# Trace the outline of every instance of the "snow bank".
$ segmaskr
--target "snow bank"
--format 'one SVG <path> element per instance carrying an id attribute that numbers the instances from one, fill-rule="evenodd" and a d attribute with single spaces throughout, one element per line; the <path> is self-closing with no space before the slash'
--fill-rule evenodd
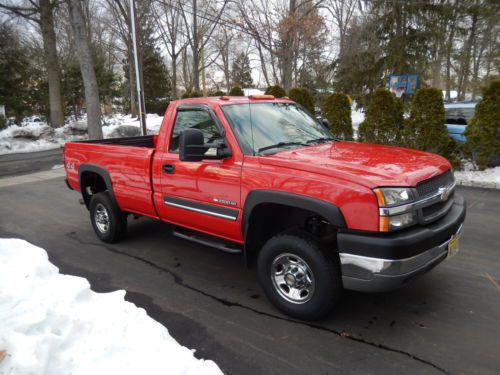
<path id="1" fill-rule="evenodd" d="M 460 185 L 476 187 L 500 189 L 500 167 L 490 168 L 483 170 L 485 171 L 474 170 L 473 164 L 467 161 L 464 165 L 464 171 L 455 171 L 454 173 L 457 183 Z"/>
<path id="2" fill-rule="evenodd" d="M 351 112 L 351 118 L 352 122 L 353 132 L 354 139 L 357 139 L 359 126 L 364 120 L 365 118 L 365 113 L 360 109 L 355 109 L 355 105 L 352 105 L 353 108 Z"/>
<path id="3" fill-rule="evenodd" d="M 5 350 L 6 356 L 0 363 L 0 373 L 4 375 L 40 374 L 184 374 L 222 374 L 215 362 L 196 359 L 188 348 L 181 346 L 169 334 L 166 328 L 149 317 L 144 310 L 124 300 L 125 290 L 109 293 L 96 293 L 91 291 L 88 281 L 83 278 L 60 274 L 57 267 L 51 264 L 45 251 L 23 240 L 15 239 L 0 239 L 0 353 Z"/>
<path id="4" fill-rule="evenodd" d="M 75 141 L 88 139 L 87 133 L 87 125 L 86 116 L 78 119 L 68 118 L 64 126 L 54 130 L 44 122 L 39 122 L 25 121 L 20 126 L 14 125 L 0 131 L 0 155 L 12 153 L 22 153 L 48 150 L 62 147 L 67 141 Z M 140 123 L 135 117 L 133 118 L 128 115 L 116 114 L 115 115 L 103 117 L 103 132 L 104 138 L 118 137 L 140 135 Z M 158 134 L 162 123 L 163 117 L 156 114 L 147 114 L 146 122 L 147 126 L 148 134 Z"/>

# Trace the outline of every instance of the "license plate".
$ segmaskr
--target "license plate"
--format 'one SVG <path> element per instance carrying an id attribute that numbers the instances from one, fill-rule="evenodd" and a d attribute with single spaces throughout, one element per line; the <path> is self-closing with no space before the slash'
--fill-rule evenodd
<path id="1" fill-rule="evenodd" d="M 448 257 L 452 257 L 453 256 L 458 252 L 459 248 L 459 235 L 454 235 L 448 244 Z"/>

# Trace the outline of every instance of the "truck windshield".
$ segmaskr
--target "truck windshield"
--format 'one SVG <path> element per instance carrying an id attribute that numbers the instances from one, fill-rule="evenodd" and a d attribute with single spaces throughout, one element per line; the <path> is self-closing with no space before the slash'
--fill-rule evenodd
<path id="1" fill-rule="evenodd" d="M 331 132 L 295 103 L 273 102 L 263 103 L 224 105 L 222 109 L 235 134 L 241 147 L 245 154 L 272 154 L 287 148 L 302 147 L 318 143 L 335 140 Z"/>

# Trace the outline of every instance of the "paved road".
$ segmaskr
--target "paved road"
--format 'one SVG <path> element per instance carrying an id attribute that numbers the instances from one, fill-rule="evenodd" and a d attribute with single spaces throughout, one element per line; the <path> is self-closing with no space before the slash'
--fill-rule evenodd
<path id="1" fill-rule="evenodd" d="M 197 357 L 214 359 L 227 374 L 440 374 L 499 374 L 500 363 L 500 192 L 475 189 L 458 189 L 467 197 L 469 210 L 459 254 L 412 284 L 398 291 L 380 294 L 345 293 L 342 303 L 330 317 L 315 323 L 293 321 L 276 311 L 267 301 L 256 283 L 254 271 L 245 269 L 240 256 L 230 255 L 173 237 L 169 225 L 144 218 L 130 222 L 128 237 L 117 245 L 105 245 L 97 240 L 91 228 L 86 209 L 78 204 L 78 195 L 68 190 L 60 178 L 0 187 L 0 237 L 20 237 L 48 250 L 51 261 L 65 273 L 86 277 L 97 292 L 127 289 L 127 299 L 146 309 L 149 315 L 164 324 L 181 344 L 196 349 Z"/>
<path id="2" fill-rule="evenodd" d="M 62 165 L 62 148 L 38 152 L 0 155 L 0 177 L 19 175 L 27 174 L 40 171 L 48 170 L 57 165 Z"/>

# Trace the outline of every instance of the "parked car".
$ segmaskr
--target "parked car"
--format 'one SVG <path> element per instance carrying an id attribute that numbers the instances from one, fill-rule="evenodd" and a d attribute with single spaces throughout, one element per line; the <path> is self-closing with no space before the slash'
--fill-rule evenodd
<path id="1" fill-rule="evenodd" d="M 292 101 L 263 96 L 183 99 L 171 102 L 166 112 L 158 135 L 66 143 L 63 151 L 68 187 L 81 193 L 96 234 L 103 242 L 114 242 L 124 237 L 129 214 L 146 216 L 170 223 L 176 236 L 232 253 L 242 254 L 247 266 L 256 266 L 259 281 L 269 300 L 285 313 L 300 319 L 316 319 L 331 311 L 344 289 L 373 292 L 395 288 L 426 272 L 456 253 L 466 212 L 464 200 L 455 190 L 455 181 L 449 161 L 437 155 L 403 148 L 336 140 L 330 131 Z"/>
<path id="2" fill-rule="evenodd" d="M 469 122 L 474 115 L 475 109 L 477 103 L 473 102 L 468 102 L 466 103 L 457 103 L 445 104 L 445 122 L 450 136 L 459 142 L 465 142 L 466 138 L 464 134 L 466 128 Z"/>

